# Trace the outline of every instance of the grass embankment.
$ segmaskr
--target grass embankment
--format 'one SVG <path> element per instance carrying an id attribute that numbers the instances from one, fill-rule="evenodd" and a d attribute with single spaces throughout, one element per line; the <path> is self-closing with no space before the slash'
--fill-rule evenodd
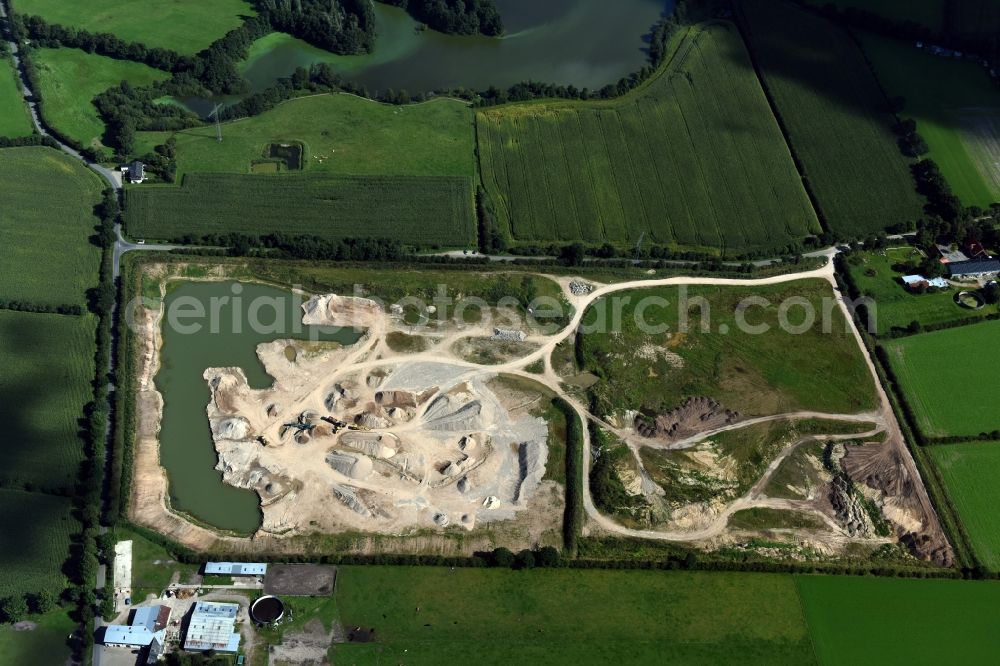
<path id="1" fill-rule="evenodd" d="M 28 110 L 21 93 L 20 85 L 11 60 L 0 52 L 0 137 L 19 137 L 32 135 L 33 129 Z"/>
<path id="2" fill-rule="evenodd" d="M 100 93 L 124 80 L 136 87 L 145 86 L 166 78 L 170 75 L 139 63 L 114 59 L 70 48 L 50 49 L 45 48 L 32 51 L 31 59 L 37 70 L 40 89 L 36 93 L 42 97 L 45 120 L 61 133 L 88 147 L 101 148 L 105 127 L 92 101 Z"/>
<path id="3" fill-rule="evenodd" d="M 921 432 L 927 437 L 964 436 L 974 437 L 982 433 L 1000 429 L 1000 415 L 996 407 L 996 396 L 1000 394 L 1000 373 L 987 370 L 1000 365 L 1000 351 L 995 344 L 1000 331 L 1000 320 L 912 336 L 886 343 L 885 347 L 902 390 L 916 417 Z"/>
<path id="4" fill-rule="evenodd" d="M 871 410 L 876 404 L 874 385 L 857 344 L 833 298 L 831 287 L 825 281 L 815 280 L 761 287 L 687 287 L 683 298 L 679 287 L 635 290 L 599 300 L 585 315 L 582 348 L 586 368 L 601 379 L 593 388 L 602 414 L 640 408 L 660 413 L 678 406 L 686 397 L 705 396 L 717 399 L 726 408 L 738 411 L 745 417 L 780 414 L 800 410 L 839 414 Z M 805 299 L 817 314 L 815 324 L 800 334 L 779 327 L 779 304 L 790 298 Z M 737 325 L 736 313 L 739 303 L 749 297 L 768 299 L 769 306 L 751 306 L 745 311 L 746 322 L 754 326 L 767 325 L 770 330 L 758 335 Z M 643 333 L 636 320 L 636 308 L 648 297 L 667 299 L 669 306 L 651 300 L 641 316 L 650 327 L 668 327 L 659 333 Z M 798 326 L 806 321 L 801 307 L 788 309 L 788 323 Z M 612 299 L 623 305 L 620 328 L 614 322 Z M 828 332 L 823 331 L 824 307 L 830 311 Z M 702 330 L 702 312 L 707 312 L 708 331 Z M 686 331 L 681 330 L 683 315 L 687 315 Z M 681 302 L 690 304 L 688 312 L 682 312 Z"/>
<path id="5" fill-rule="evenodd" d="M 83 306 L 86 301 L 86 290 L 96 283 L 101 251 L 87 239 L 94 234 L 98 220 L 94 215 L 94 206 L 101 201 L 102 184 L 96 175 L 68 156 L 48 147 L 0 149 L 0 189 L 3 193 L 3 211 L 0 215 L 0 236 L 5 240 L 0 256 L 0 273 L 8 277 L 0 282 L 0 298 L 26 301 L 51 306 L 66 304 Z"/>
<path id="6" fill-rule="evenodd" d="M 972 546 L 983 565 L 994 571 L 1000 570 L 1000 519 L 996 510 L 1000 503 L 1000 486 L 996 483 L 1000 475 L 1000 442 L 976 442 L 961 444 L 926 447 L 943 480 L 947 492 L 972 542 Z"/>
<path id="7" fill-rule="evenodd" d="M 543 570 L 512 572 L 508 570 L 387 567 L 341 567 L 338 585 L 339 608 L 344 625 L 376 628 L 376 643 L 339 645 L 331 651 L 334 661 L 349 663 L 403 662 L 416 665 L 465 662 L 472 656 L 481 664 L 522 663 L 570 664 L 619 662 L 630 663 L 717 663 L 738 658 L 741 663 L 800 664 L 813 662 L 807 631 L 791 577 L 750 574 L 575 570 Z"/>
<path id="8" fill-rule="evenodd" d="M 95 33 L 110 33 L 123 40 L 173 50 L 183 54 L 193 55 L 241 24 L 243 16 L 256 14 L 250 3 L 240 0 L 214 0 L 207 2 L 200 0 L 170 0 L 166 2 L 151 0 L 89 0 L 84 3 L 71 3 L 64 0 L 12 0 L 15 12 L 25 15 L 39 15 L 48 22 Z"/>
<path id="9" fill-rule="evenodd" d="M 981 63 L 935 56 L 926 51 L 918 51 L 912 43 L 864 34 L 863 44 L 881 82 L 890 96 L 899 96 L 905 99 L 903 116 L 916 120 L 918 130 L 930 149 L 928 156 L 936 162 L 954 192 L 966 206 L 976 205 L 987 209 L 991 203 L 1000 201 L 1000 178 L 995 165 L 1000 148 L 1000 92 Z"/>
<path id="10" fill-rule="evenodd" d="M 907 329 L 914 320 L 926 327 L 958 320 L 979 318 L 998 311 L 996 306 L 987 306 L 979 310 L 965 308 L 954 302 L 959 289 L 949 289 L 932 293 L 917 294 L 908 290 L 902 282 L 901 276 L 920 272 L 919 265 L 923 258 L 913 247 L 887 249 L 884 255 L 877 253 L 853 253 L 847 258 L 846 264 L 853 280 L 863 296 L 870 298 L 875 304 L 868 312 L 874 312 L 877 335 L 883 335 L 894 330 Z"/>
<path id="11" fill-rule="evenodd" d="M 272 175 L 188 174 L 181 187 L 165 186 L 129 188 L 126 193 L 126 223 L 129 234 L 141 238 L 175 239 L 185 235 L 240 233 L 261 235 L 278 232 L 293 235 L 315 235 L 331 240 L 346 238 L 385 238 L 426 246 L 470 247 L 476 239 L 471 178 L 456 176 L 421 177 L 403 176 L 378 176 L 362 177 L 321 174 Z"/>
<path id="12" fill-rule="evenodd" d="M 785 3 L 762 0 L 748 0 L 739 6 L 752 51 L 799 161 L 832 231 L 847 237 L 864 236 L 894 223 L 921 218 L 923 202 L 916 192 L 908 161 L 898 149 L 888 102 L 857 45 L 845 30 L 818 16 Z"/>
<path id="13" fill-rule="evenodd" d="M 78 435 L 84 406 L 92 397 L 91 384 L 95 374 L 94 361 L 95 320 L 90 316 L 80 317 L 0 311 L 0 415 L 0 420 L 7 429 L 3 444 L 0 448 L 0 486 L 31 487 L 47 490 L 72 489 L 83 454 L 83 446 Z"/>
<path id="14" fill-rule="evenodd" d="M 725 22 L 692 28 L 669 63 L 653 80 L 620 99 L 602 102 L 553 102 L 524 104 L 483 111 L 477 115 L 478 141 L 483 182 L 501 221 L 516 241 L 573 240 L 634 244 L 644 233 L 646 241 L 735 252 L 782 246 L 819 230 L 818 223 L 735 26 Z"/>
<path id="15" fill-rule="evenodd" d="M 249 174 L 252 161 L 262 159 L 269 144 L 295 141 L 304 145 L 304 167 L 306 171 L 342 175 L 473 176 L 475 172 L 472 113 L 466 103 L 454 100 L 440 99 L 417 105 L 398 106 L 378 103 L 346 94 L 326 94 L 291 100 L 262 115 L 222 124 L 223 142 L 218 143 L 214 126 L 189 129 L 172 134 L 164 132 L 141 132 L 137 139 L 137 154 L 144 154 L 174 135 L 177 146 L 177 176 L 198 172 Z"/>

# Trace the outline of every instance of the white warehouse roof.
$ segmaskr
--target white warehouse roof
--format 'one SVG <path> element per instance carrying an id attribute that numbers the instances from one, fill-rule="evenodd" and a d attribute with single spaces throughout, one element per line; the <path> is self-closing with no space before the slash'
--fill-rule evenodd
<path id="1" fill-rule="evenodd" d="M 210 574 L 233 575 L 265 575 L 268 564 L 263 563 L 245 563 L 223 562 L 208 562 L 205 566 L 205 573 Z"/>

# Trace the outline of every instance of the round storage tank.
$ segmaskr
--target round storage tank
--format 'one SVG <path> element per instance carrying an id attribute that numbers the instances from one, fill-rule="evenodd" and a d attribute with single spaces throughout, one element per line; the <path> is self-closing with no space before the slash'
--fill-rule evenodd
<path id="1" fill-rule="evenodd" d="M 284 603 L 277 597 L 268 595 L 258 599 L 251 605 L 250 614 L 254 621 L 261 624 L 270 624 L 282 619 L 284 612 Z"/>

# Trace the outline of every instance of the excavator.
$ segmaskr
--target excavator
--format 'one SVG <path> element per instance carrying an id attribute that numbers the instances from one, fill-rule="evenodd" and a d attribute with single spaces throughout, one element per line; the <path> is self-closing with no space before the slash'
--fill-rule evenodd
<path id="1" fill-rule="evenodd" d="M 352 431 L 370 431 L 370 429 L 364 426 L 353 424 L 349 424 L 344 421 L 336 419 L 330 416 L 326 416 L 321 419 L 333 426 L 332 434 L 336 434 L 345 428 Z"/>
<path id="2" fill-rule="evenodd" d="M 281 438 L 287 433 L 289 429 L 294 429 L 298 432 L 311 432 L 316 426 L 315 424 L 301 423 L 287 423 L 282 426 L 280 434 Z"/>

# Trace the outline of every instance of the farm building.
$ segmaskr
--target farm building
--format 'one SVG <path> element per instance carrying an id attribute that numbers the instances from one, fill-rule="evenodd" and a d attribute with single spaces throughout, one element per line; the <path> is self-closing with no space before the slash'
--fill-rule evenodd
<path id="1" fill-rule="evenodd" d="M 120 170 L 123 176 L 127 178 L 129 182 L 138 184 L 141 183 L 145 180 L 145 167 L 144 163 L 138 160 L 134 160 L 134 161 L 121 167 Z"/>
<path id="2" fill-rule="evenodd" d="M 938 244 L 935 247 L 942 264 L 948 264 L 964 262 L 969 260 L 969 257 L 964 254 L 961 250 L 955 249 L 948 245 Z"/>
<path id="3" fill-rule="evenodd" d="M 936 287 L 934 288 L 944 289 L 949 287 L 949 283 L 945 279 L 940 277 L 929 279 L 921 275 L 908 275 L 901 278 L 906 287 L 912 290 L 922 288 Z"/>
<path id="4" fill-rule="evenodd" d="M 1000 273 L 1000 260 L 992 259 L 986 260 L 971 260 L 953 263 L 948 264 L 951 277 L 960 279 L 967 278 L 979 278 L 995 276 Z"/>
<path id="5" fill-rule="evenodd" d="M 107 646 L 135 648 L 149 646 L 155 643 L 162 645 L 166 626 L 169 620 L 171 610 L 167 605 L 136 608 L 130 625 L 109 625 L 106 629 L 103 643 Z"/>
<path id="6" fill-rule="evenodd" d="M 235 576 L 262 576 L 266 574 L 267 564 L 263 563 L 245 563 L 223 562 L 208 562 L 205 566 L 205 574 L 211 574 Z"/>
<path id="7" fill-rule="evenodd" d="M 239 648 L 240 634 L 235 631 L 235 624 L 240 605 L 233 603 L 219 603 L 198 601 L 194 606 L 188 626 L 183 646 L 185 650 L 198 651 L 236 652 Z"/>

